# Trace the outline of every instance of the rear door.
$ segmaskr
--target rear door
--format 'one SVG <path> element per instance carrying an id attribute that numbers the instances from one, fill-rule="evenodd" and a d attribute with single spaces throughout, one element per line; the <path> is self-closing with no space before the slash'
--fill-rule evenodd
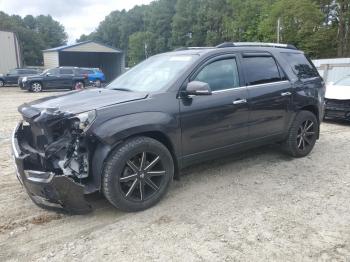
<path id="1" fill-rule="evenodd" d="M 242 61 L 244 69 L 247 88 L 250 112 L 249 127 L 249 139 L 259 139 L 284 133 L 288 125 L 288 121 L 291 116 L 292 88 L 291 82 L 287 79 L 286 75 L 278 64 L 274 57 L 269 53 L 243 53 Z"/>
<path id="2" fill-rule="evenodd" d="M 223 149 L 239 143 L 244 142 L 247 138 L 248 130 L 247 125 L 249 117 L 249 112 L 247 102 L 247 89 L 240 80 L 239 73 L 239 63 L 235 55 L 224 55 L 213 58 L 207 62 L 190 77 L 189 81 L 199 81 L 208 83 L 212 91 L 212 95 L 204 96 L 185 97 L 180 100 L 180 105 L 182 136 L 182 144 L 184 160 L 189 160 L 200 155 L 210 154 L 216 149 Z"/>
<path id="3" fill-rule="evenodd" d="M 58 70 L 60 71 L 59 72 L 60 76 L 59 75 L 60 81 L 60 87 L 67 88 L 72 88 L 73 86 L 73 78 L 74 74 L 73 69 L 66 68 L 62 68 Z"/>

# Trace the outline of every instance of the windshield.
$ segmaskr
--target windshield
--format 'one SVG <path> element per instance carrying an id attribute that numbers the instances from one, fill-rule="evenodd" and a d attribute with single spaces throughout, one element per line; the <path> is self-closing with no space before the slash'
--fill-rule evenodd
<path id="1" fill-rule="evenodd" d="M 337 85 L 350 86 L 350 76 L 347 77 L 342 79 L 336 82 L 335 85 Z"/>
<path id="2" fill-rule="evenodd" d="M 132 91 L 136 91 L 151 92 L 158 91 L 168 86 L 182 73 L 193 63 L 198 56 L 196 55 L 175 55 L 167 54 L 165 55 L 155 56 L 148 59 L 133 68 L 112 82 L 106 87 L 109 89 L 118 89 Z"/>

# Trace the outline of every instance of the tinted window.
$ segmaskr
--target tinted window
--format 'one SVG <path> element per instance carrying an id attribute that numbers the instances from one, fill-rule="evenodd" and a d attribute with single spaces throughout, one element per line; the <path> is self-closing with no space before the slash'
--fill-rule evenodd
<path id="1" fill-rule="evenodd" d="M 54 75 L 58 75 L 59 74 L 59 70 L 56 68 L 52 69 L 51 69 L 46 72 L 48 74 Z"/>
<path id="2" fill-rule="evenodd" d="M 281 54 L 288 62 L 291 66 L 292 66 L 293 70 L 299 78 L 304 79 L 315 77 L 318 77 L 319 75 L 316 68 L 312 65 L 312 64 L 303 54 L 297 53 L 281 53 Z"/>
<path id="3" fill-rule="evenodd" d="M 234 59 L 226 59 L 224 60 L 216 61 L 208 65 L 201 70 L 194 80 L 203 82 L 208 83 L 212 91 L 227 89 L 239 86 L 239 78 L 236 60 Z"/>
<path id="4" fill-rule="evenodd" d="M 24 74 L 22 75 L 29 74 L 35 74 L 39 73 L 35 70 L 21 70 L 20 69 L 19 74 Z"/>
<path id="5" fill-rule="evenodd" d="M 60 74 L 64 75 L 73 74 L 73 70 L 71 69 L 61 69 L 59 70 Z"/>
<path id="6" fill-rule="evenodd" d="M 244 59 L 244 63 L 248 85 L 253 85 L 270 83 L 274 82 L 281 81 L 281 77 L 276 63 L 273 57 L 249 57 Z"/>
<path id="7" fill-rule="evenodd" d="M 16 69 L 13 69 L 9 71 L 8 74 L 13 75 L 19 74 L 18 73 Z"/>

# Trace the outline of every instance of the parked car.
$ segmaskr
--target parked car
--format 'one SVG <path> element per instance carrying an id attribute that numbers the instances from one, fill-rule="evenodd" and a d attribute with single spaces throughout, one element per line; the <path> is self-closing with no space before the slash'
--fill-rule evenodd
<path id="1" fill-rule="evenodd" d="M 21 89 L 30 91 L 35 92 L 41 92 L 42 90 L 53 89 L 65 89 L 76 90 L 81 89 L 85 87 L 87 83 L 87 77 L 83 75 L 80 68 L 74 67 L 59 67 L 47 70 L 40 74 L 31 76 L 27 76 L 19 79 L 19 85 Z"/>
<path id="2" fill-rule="evenodd" d="M 42 72 L 40 69 L 22 68 L 16 68 L 18 69 L 13 69 L 8 72 L 9 73 L 4 74 L 0 74 L 0 87 L 2 87 L 8 85 L 16 85 L 18 84 L 18 80 L 20 77 L 34 75 L 38 74 Z"/>
<path id="3" fill-rule="evenodd" d="M 101 87 L 102 85 L 106 80 L 104 73 L 98 68 L 82 68 L 82 73 L 86 75 L 88 79 L 89 83 L 96 87 Z"/>
<path id="4" fill-rule="evenodd" d="M 325 118 L 337 119 L 344 120 L 350 120 L 350 76 L 347 76 L 327 86 L 325 97 L 326 108 L 325 113 Z"/>
<path id="5" fill-rule="evenodd" d="M 126 211 L 139 211 L 153 206 L 164 196 L 173 178 L 179 176 L 179 170 L 189 165 L 224 156 L 233 152 L 277 142 L 293 157 L 304 157 L 310 153 L 319 137 L 319 126 L 323 117 L 325 85 L 311 61 L 293 46 L 279 44 L 247 43 L 226 43 L 214 48 L 194 48 L 157 55 L 150 58 L 126 72 L 103 89 L 90 89 L 47 98 L 24 104 L 18 108 L 24 119 L 15 129 L 12 141 L 18 177 L 34 202 L 41 206 L 55 207 L 78 213 L 89 211 L 90 207 L 84 199 L 85 194 L 101 191 L 114 206 Z"/>

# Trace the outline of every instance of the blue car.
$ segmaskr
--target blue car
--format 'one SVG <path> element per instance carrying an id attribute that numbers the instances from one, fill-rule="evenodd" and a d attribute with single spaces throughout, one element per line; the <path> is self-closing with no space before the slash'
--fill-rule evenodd
<path id="1" fill-rule="evenodd" d="M 101 87 L 102 83 L 104 83 L 106 80 L 104 73 L 98 68 L 83 68 L 83 74 L 87 76 L 88 80 L 92 85 L 97 87 Z"/>

